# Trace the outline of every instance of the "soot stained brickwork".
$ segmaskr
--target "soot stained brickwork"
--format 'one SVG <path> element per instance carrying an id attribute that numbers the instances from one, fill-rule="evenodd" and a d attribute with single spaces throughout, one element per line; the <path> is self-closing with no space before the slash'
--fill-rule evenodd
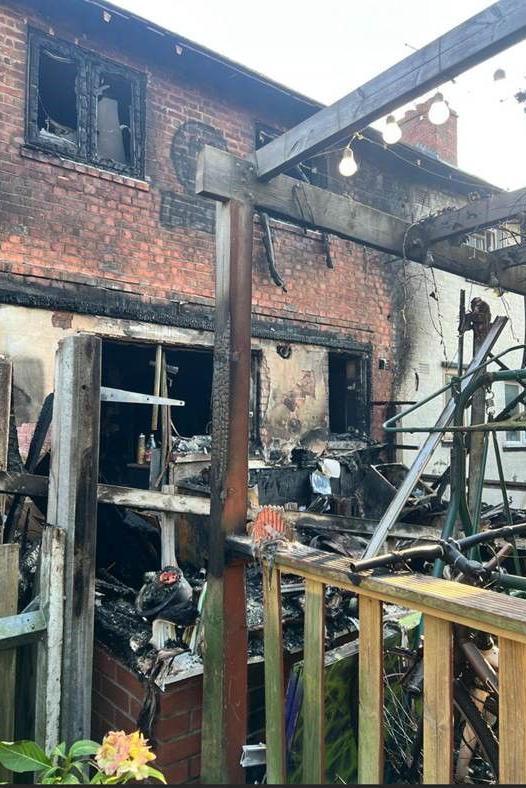
<path id="1" fill-rule="evenodd" d="M 211 144 L 241 156 L 253 155 L 257 123 L 280 129 L 295 120 L 283 115 L 283 100 L 254 102 L 259 89 L 255 83 L 252 97 L 236 93 L 233 79 L 221 89 L 185 66 L 185 57 L 173 55 L 173 61 L 159 60 L 153 47 L 148 57 L 116 43 L 108 26 L 99 34 L 84 34 L 73 16 L 53 20 L 53 35 L 74 44 L 76 38 L 84 49 L 133 69 L 145 76 L 145 180 L 134 179 L 27 147 L 24 141 L 28 28 L 33 27 L 49 34 L 49 21 L 12 0 L 0 6 L 0 272 L 54 286 L 83 285 L 112 292 L 134 295 L 151 303 L 183 303 L 211 309 L 214 298 L 214 204 L 194 196 L 196 155 L 204 144 Z M 271 281 L 258 223 L 255 229 L 253 288 L 254 320 L 293 326 L 296 332 L 334 332 L 371 349 L 372 400 L 388 400 L 393 396 L 400 317 L 395 294 L 400 287 L 396 262 L 351 242 L 330 238 L 333 269 L 327 267 L 323 239 L 319 233 L 272 221 L 277 267 L 288 284 L 286 294 Z M 376 407 L 372 415 L 378 438 L 384 414 Z M 379 369 L 378 358 L 388 359 L 387 368 Z M 364 179 L 363 187 L 371 189 L 370 180 Z"/>

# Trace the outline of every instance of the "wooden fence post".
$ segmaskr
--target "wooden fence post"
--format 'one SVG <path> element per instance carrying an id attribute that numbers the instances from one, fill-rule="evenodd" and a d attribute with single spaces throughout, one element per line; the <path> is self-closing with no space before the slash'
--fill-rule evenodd
<path id="1" fill-rule="evenodd" d="M 303 781 L 305 785 L 315 785 L 324 783 L 325 779 L 325 683 L 324 660 L 325 650 L 324 646 L 325 636 L 325 600 L 324 596 L 325 586 L 317 581 L 306 579 L 305 584 L 304 664 L 303 675 L 304 688 L 303 707 Z"/>
<path id="2" fill-rule="evenodd" d="M 15 704 L 16 666 L 16 648 L 0 651 L 0 740 L 12 741 L 14 737 Z M 18 544 L 0 545 L 0 617 L 17 615 L 18 597 L 19 549 Z M 0 766 L 0 780 L 9 782 L 10 773 Z"/>
<path id="3" fill-rule="evenodd" d="M 526 785 L 526 645 L 500 636 L 499 641 L 499 784 Z"/>
<path id="4" fill-rule="evenodd" d="M 95 566 L 100 414 L 101 339 L 91 335 L 71 335 L 60 341 L 56 359 L 54 408 L 48 505 L 48 522 L 66 531 L 64 629 L 61 719 L 61 739 L 69 744 L 78 739 L 89 738 L 91 723 L 91 699 L 93 652 Z"/>
<path id="5" fill-rule="evenodd" d="M 225 565 L 225 540 L 228 535 L 245 532 L 247 509 L 250 376 L 251 366 L 251 293 L 252 271 L 253 209 L 249 203 L 233 201 L 217 204 L 216 221 L 216 285 L 212 448 L 210 481 L 211 497 L 209 532 L 207 590 L 203 616 L 204 645 L 203 713 L 201 779 L 206 783 L 243 783 L 246 779 L 240 763 L 242 747 L 246 742 L 247 716 L 247 638 L 244 563 Z"/>
<path id="6" fill-rule="evenodd" d="M 358 780 L 359 784 L 383 784 L 384 737 L 383 674 L 383 635 L 382 602 L 360 595 L 359 600 L 359 689 Z"/>
<path id="7" fill-rule="evenodd" d="M 282 785 L 286 783 L 286 757 L 284 701 L 284 680 L 281 591 L 281 574 L 278 569 L 271 572 L 265 563 L 263 573 L 264 623 L 265 696 L 266 738 L 266 750 L 267 784 Z"/>
<path id="8" fill-rule="evenodd" d="M 46 633 L 37 646 L 35 714 L 35 740 L 47 753 L 59 743 L 60 723 L 60 713 L 62 693 L 62 663 L 64 626 L 64 563 L 66 536 L 64 529 L 48 526 L 43 531 L 40 561 L 40 607 L 46 619 Z"/>
<path id="9" fill-rule="evenodd" d="M 453 692 L 452 623 L 426 614 L 424 620 L 424 706 L 423 710 L 424 764 L 424 783 L 449 785 L 452 780 L 453 752 Z"/>

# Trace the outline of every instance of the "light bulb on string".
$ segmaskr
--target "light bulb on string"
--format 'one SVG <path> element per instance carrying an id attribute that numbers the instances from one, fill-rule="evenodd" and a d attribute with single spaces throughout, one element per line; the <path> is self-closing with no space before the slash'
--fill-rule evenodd
<path id="1" fill-rule="evenodd" d="M 431 123 L 435 125 L 441 125 L 447 122 L 450 116 L 450 112 L 449 107 L 441 93 L 437 92 L 434 96 L 428 112 L 428 118 Z"/>
<path id="2" fill-rule="evenodd" d="M 355 159 L 353 149 L 349 146 L 347 146 L 344 151 L 341 159 L 339 165 L 339 171 L 342 176 L 346 177 L 350 177 L 356 173 L 358 169 L 358 164 Z"/>
<path id="3" fill-rule="evenodd" d="M 402 132 L 401 128 L 396 119 L 394 115 L 390 114 L 386 119 L 386 124 L 382 133 L 382 136 L 385 143 L 390 145 L 396 143 L 400 140 L 402 136 Z"/>
<path id="4" fill-rule="evenodd" d="M 494 71 L 493 77 L 493 86 L 496 97 L 499 102 L 503 102 L 506 98 L 506 92 L 508 88 L 506 70 L 499 68 Z"/>

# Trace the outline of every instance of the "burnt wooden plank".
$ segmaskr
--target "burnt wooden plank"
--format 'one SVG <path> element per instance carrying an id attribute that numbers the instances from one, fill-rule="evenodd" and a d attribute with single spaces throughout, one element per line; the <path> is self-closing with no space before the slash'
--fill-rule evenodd
<path id="1" fill-rule="evenodd" d="M 526 7 L 522 0 L 500 0 L 433 41 L 328 107 L 321 110 L 261 148 L 256 153 L 258 177 L 268 179 L 357 132 L 381 117 L 521 40 L 526 36 Z"/>
<path id="2" fill-rule="evenodd" d="M 325 629 L 325 602 L 324 595 L 325 587 L 323 583 L 307 578 L 305 585 L 304 663 L 303 676 L 304 691 L 303 702 L 303 784 L 308 785 L 317 785 L 325 782 L 325 708 L 324 653 Z"/>
<path id="3" fill-rule="evenodd" d="M 284 678 L 281 591 L 280 572 L 276 570 L 272 572 L 264 566 L 263 581 L 264 609 L 265 698 L 266 738 L 266 752 L 267 784 L 285 785 L 287 779 L 284 704 Z"/>
<path id="4" fill-rule="evenodd" d="M 16 615 L 18 602 L 18 574 L 19 548 L 18 544 L 0 545 L 0 649 L 2 645 L 2 634 L 4 635 L 3 644 L 8 650 L 0 650 L 0 740 L 13 741 L 14 737 L 15 704 L 16 660 L 16 649 L 9 638 L 9 624 Z M 0 766 L 0 780 L 9 781 L 11 773 Z"/>
<path id="5" fill-rule="evenodd" d="M 359 711 L 358 758 L 359 784 L 383 784 L 383 757 L 384 753 L 383 738 L 384 719 L 383 692 L 384 687 L 383 674 L 383 636 L 382 605 L 380 601 L 361 596 L 359 600 L 359 619 L 360 623 L 359 646 Z"/>
<path id="6" fill-rule="evenodd" d="M 424 651 L 424 695 L 423 718 L 424 760 L 424 783 L 436 785 L 448 785 L 452 783 L 453 745 L 453 648 L 451 623 L 426 614 L 424 621 L 425 640 Z"/>
<path id="7" fill-rule="evenodd" d="M 61 724 L 61 739 L 70 744 L 78 739 L 89 738 L 91 723 L 91 695 L 93 652 L 98 461 L 99 457 L 101 355 L 101 339 L 95 336 L 78 334 L 66 337 L 59 344 L 56 359 L 55 389 L 47 522 L 66 531 L 64 635 Z"/>
<path id="8" fill-rule="evenodd" d="M 213 387 L 212 450 L 210 480 L 211 489 L 207 591 L 203 615 L 204 643 L 203 714 L 201 776 L 205 783 L 238 783 L 246 781 L 240 762 L 242 747 L 246 742 L 247 718 L 247 640 L 244 563 L 225 566 L 225 539 L 230 534 L 244 532 L 246 524 L 248 467 L 251 311 L 253 210 L 249 203 L 231 202 L 218 204 L 216 218 L 216 307 Z"/>
<path id="9" fill-rule="evenodd" d="M 99 503 L 113 504 L 119 506 L 156 511 L 189 514 L 206 515 L 210 514 L 210 500 L 204 497 L 124 487 L 114 485 L 98 484 L 97 489 L 97 498 Z"/>

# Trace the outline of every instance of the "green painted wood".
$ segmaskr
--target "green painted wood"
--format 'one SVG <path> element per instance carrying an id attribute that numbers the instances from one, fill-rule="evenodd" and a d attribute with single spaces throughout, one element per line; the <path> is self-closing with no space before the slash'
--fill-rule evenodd
<path id="1" fill-rule="evenodd" d="M 303 708 L 304 730 L 303 753 L 303 781 L 305 785 L 322 784 L 325 780 L 325 711 L 324 666 L 325 607 L 324 594 L 325 587 L 322 583 L 307 579 L 305 583 L 305 619 L 304 642 L 304 689 Z"/>
<path id="2" fill-rule="evenodd" d="M 359 646 L 359 709 L 358 762 L 359 776 L 358 780 L 360 784 L 381 784 L 383 780 L 383 731 L 384 727 L 383 714 L 383 638 L 382 605 L 380 601 L 361 596 L 359 600 L 359 619 L 360 623 Z"/>
<path id="3" fill-rule="evenodd" d="M 19 614 L 0 618 L 0 651 L 6 651 L 31 642 L 39 638 L 46 630 L 46 621 L 42 612 L 40 610 L 31 612 Z M 1 656 L 5 657 L 7 655 L 3 654 Z"/>
<path id="4" fill-rule="evenodd" d="M 264 567 L 263 586 L 264 610 L 265 700 L 266 724 L 266 747 L 267 783 L 279 785 L 286 783 L 286 757 L 284 707 L 284 675 L 283 656 L 281 591 L 280 574 L 278 570 L 270 571 L 268 567 Z"/>

